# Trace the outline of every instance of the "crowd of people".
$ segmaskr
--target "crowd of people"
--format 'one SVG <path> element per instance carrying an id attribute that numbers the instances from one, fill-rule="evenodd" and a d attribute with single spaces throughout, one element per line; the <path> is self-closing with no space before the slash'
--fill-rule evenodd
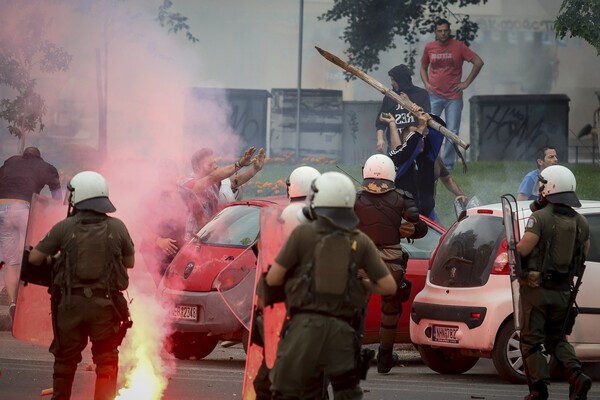
<path id="1" fill-rule="evenodd" d="M 273 370 L 263 369 L 257 384 L 258 398 L 287 399 L 320 398 L 321 382 L 329 382 L 337 399 L 362 399 L 360 364 L 360 324 L 370 293 L 381 295 L 381 322 L 376 371 L 386 374 L 397 364 L 392 350 L 403 303 L 410 297 L 410 282 L 405 279 L 407 258 L 400 239 L 420 239 L 428 231 L 421 215 L 437 221 L 435 197 L 438 178 L 457 200 L 466 201 L 466 196 L 449 174 L 454 166 L 457 147 L 428 122 L 434 118 L 458 134 L 463 91 L 473 82 L 484 64 L 480 57 L 463 43 L 450 37 L 450 22 L 441 19 L 435 23 L 435 42 L 427 43 L 421 62 L 421 77 L 426 89 L 414 86 L 409 68 L 401 64 L 388 71 L 394 92 L 407 94 L 415 105 L 408 110 L 385 96 L 376 120 L 376 153 L 365 161 L 360 189 L 342 172 L 320 172 L 309 166 L 298 167 L 288 178 L 290 205 L 282 212 L 282 221 L 289 223 L 287 240 L 261 281 L 258 295 L 266 307 L 270 298 L 285 303 L 287 314 Z M 4 277 L 10 303 L 9 312 L 14 315 L 20 268 L 52 268 L 50 286 L 54 339 L 50 349 L 55 358 L 53 380 L 53 399 L 68 399 L 82 351 L 90 339 L 96 371 L 95 399 L 113 399 L 116 392 L 119 346 L 128 327 L 129 315 L 122 292 L 129 286 L 128 271 L 135 264 L 134 243 L 123 221 L 106 215 L 117 210 L 109 198 L 107 180 L 95 171 L 84 171 L 74 176 L 67 185 L 69 212 L 23 259 L 24 238 L 31 199 L 47 185 L 54 199 L 61 199 L 61 187 L 57 169 L 43 160 L 37 147 L 28 147 L 23 154 L 9 158 L 0 169 L 0 259 L 6 264 Z M 549 371 L 541 348 L 551 352 L 567 371 L 571 399 L 585 399 L 591 384 L 560 328 L 566 312 L 570 272 L 589 249 L 589 229 L 584 218 L 573 209 L 581 205 L 575 194 L 575 179 L 568 169 L 559 165 L 555 147 L 546 146 L 536 158 L 537 169 L 526 175 L 518 189 L 518 200 L 534 200 L 535 210 L 516 249 L 527 259 L 527 278 L 520 291 L 525 318 L 521 342 L 530 392 L 525 399 L 548 399 Z M 152 195 L 170 212 L 148 211 L 154 216 L 140 246 L 145 262 L 158 281 L 179 249 L 205 225 L 225 203 L 239 199 L 241 187 L 264 168 L 266 152 L 250 146 L 235 163 L 219 166 L 211 148 L 200 149 L 191 156 L 192 178 L 180 181 L 178 164 L 171 159 L 160 162 L 157 188 Z M 540 277 L 539 268 L 545 250 L 556 253 L 551 262 L 550 286 Z M 474 64 L 466 79 L 462 80 L 463 61 Z M 446 122 L 439 117 L 443 110 Z"/>

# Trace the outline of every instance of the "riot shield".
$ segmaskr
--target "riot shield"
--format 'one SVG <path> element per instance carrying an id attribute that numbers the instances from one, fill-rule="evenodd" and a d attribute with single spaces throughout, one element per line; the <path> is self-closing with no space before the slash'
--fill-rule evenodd
<path id="1" fill-rule="evenodd" d="M 50 297 L 47 287 L 25 282 L 20 280 L 18 289 L 16 307 L 12 330 L 13 336 L 17 339 L 38 345 L 49 346 L 53 338 L 51 316 Z M 45 234 L 59 221 L 66 217 L 67 207 L 60 201 L 34 194 L 31 204 L 25 241 L 25 248 L 36 245 Z"/>
<path id="2" fill-rule="evenodd" d="M 252 314 L 254 289 L 256 284 L 256 271 L 257 259 L 253 247 L 250 247 L 237 257 L 220 272 L 216 279 L 216 287 L 219 293 L 228 307 L 236 317 L 244 326 L 249 332 Z"/>
<path id="3" fill-rule="evenodd" d="M 518 217 L 516 205 L 516 200 L 512 194 L 501 195 L 503 215 L 503 223 L 505 231 L 507 246 L 508 261 L 510 268 L 511 287 L 513 302 L 514 329 L 521 330 L 522 315 L 519 297 L 519 285 L 518 278 L 521 274 L 521 270 L 520 257 L 516 249 L 516 245 L 520 239 L 520 235 Z M 512 204 L 515 204 L 515 211 L 513 211 Z"/>
<path id="4" fill-rule="evenodd" d="M 247 355 L 242 397 L 243 400 L 253 400 L 257 398 L 254 386 L 254 381 L 258 374 L 261 367 L 271 369 L 274 365 L 279 337 L 286 313 L 284 302 L 261 308 L 259 304 L 255 284 L 252 308 L 252 314 Z M 266 272 L 278 253 L 288 236 L 290 231 L 285 221 L 281 218 L 283 207 L 266 207 L 261 210 L 258 265 L 256 269 L 256 282 L 258 282 L 262 274 Z"/>

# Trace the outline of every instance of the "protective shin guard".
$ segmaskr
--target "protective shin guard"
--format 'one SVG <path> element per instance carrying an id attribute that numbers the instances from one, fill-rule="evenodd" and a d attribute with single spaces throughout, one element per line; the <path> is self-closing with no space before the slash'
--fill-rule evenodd
<path id="1" fill-rule="evenodd" d="M 75 374 L 77 367 L 77 365 L 60 364 L 55 362 L 54 366 L 53 381 L 53 393 L 52 400 L 68 400 L 71 396 L 72 386 L 74 379 Z"/>
<path id="2" fill-rule="evenodd" d="M 396 365 L 398 360 L 393 351 L 393 348 L 388 349 L 382 348 L 384 347 L 379 346 L 377 357 L 377 369 L 378 373 L 388 373 L 392 368 L 392 367 Z"/>
<path id="3" fill-rule="evenodd" d="M 113 364 L 102 364 L 96 366 L 96 379 L 94 396 L 94 400 L 114 400 L 116 393 L 116 387 L 118 371 L 118 366 Z"/>
<path id="4" fill-rule="evenodd" d="M 587 400 L 587 394 L 591 388 L 592 384 L 592 381 L 590 377 L 582 373 L 581 370 L 575 370 L 568 375 L 568 381 L 570 385 L 569 390 L 569 400 Z"/>

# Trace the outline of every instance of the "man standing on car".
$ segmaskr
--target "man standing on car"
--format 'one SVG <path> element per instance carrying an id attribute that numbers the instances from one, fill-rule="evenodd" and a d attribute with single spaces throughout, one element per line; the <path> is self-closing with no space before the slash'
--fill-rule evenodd
<path id="1" fill-rule="evenodd" d="M 396 149 L 391 142 L 391 137 L 392 129 L 396 129 L 399 135 L 402 135 L 402 131 L 411 126 L 417 127 L 418 122 L 414 115 L 407 109 L 403 107 L 392 99 L 384 95 L 380 108 L 379 113 L 376 119 L 377 150 L 382 153 L 386 151 L 386 141 L 384 137 L 387 131 L 387 140 L 392 149 Z M 394 67 L 388 72 L 393 90 L 397 94 L 404 93 L 409 97 L 412 102 L 421 107 L 426 113 L 430 113 L 430 98 L 428 93 L 425 89 L 415 86 L 412 81 L 412 73 L 406 65 L 402 64 Z M 395 126 L 390 126 L 388 120 L 380 118 L 382 114 L 390 118 L 395 122 Z"/>
<path id="2" fill-rule="evenodd" d="M 394 184 L 395 170 L 393 162 L 387 155 L 377 154 L 368 158 L 363 167 L 363 190 L 358 192 L 354 209 L 360 221 L 358 227 L 363 232 L 374 242 L 381 257 L 390 271 L 398 286 L 398 291 L 393 296 L 382 296 L 381 303 L 381 324 L 379 333 L 380 341 L 377 357 L 377 367 L 378 373 L 388 373 L 397 362 L 393 349 L 395 339 L 402 310 L 402 302 L 409 299 L 411 285 L 405 278 L 408 256 L 403 251 L 400 244 L 401 237 L 423 237 L 427 231 L 427 225 L 420 220 L 416 204 L 410 193 L 396 189 Z M 410 229 L 405 235 L 401 235 L 401 227 Z M 415 227 L 419 227 L 417 236 Z"/>
<path id="3" fill-rule="evenodd" d="M 354 185 L 348 177 L 338 172 L 325 172 L 313 182 L 308 199 L 309 203 L 307 213 L 312 220 L 308 223 L 298 225 L 292 232 L 266 275 L 265 290 L 284 290 L 287 317 L 278 346 L 276 361 L 271 375 L 273 399 L 304 398 L 313 394 L 307 392 L 313 379 L 323 372 L 332 384 L 335 399 L 362 399 L 363 395 L 359 385 L 360 379 L 359 359 L 360 337 L 355 321 L 360 318 L 367 304 L 369 291 L 385 295 L 396 293 L 396 283 L 379 256 L 373 242 L 363 233 L 355 229 L 358 223 L 358 219 L 353 209 L 356 193 Z"/>
<path id="4" fill-rule="evenodd" d="M 556 165 L 545 168 L 539 175 L 540 185 L 540 199 L 534 204 L 536 209 L 528 220 L 523 237 L 517 245 L 517 249 L 521 257 L 526 257 L 523 262 L 523 273 L 520 283 L 520 303 L 523 315 L 521 334 L 521 349 L 530 392 L 524 399 L 548 399 L 547 385 L 550 381 L 549 368 L 545 354 L 552 355 L 564 368 L 570 386 L 569 399 L 586 399 L 592 384 L 591 378 L 582 373 L 582 367 L 565 335 L 572 327 L 574 320 L 567 326 L 567 314 L 573 278 L 582 274 L 583 264 L 589 249 L 589 226 L 587 220 L 571 207 L 582 207 L 576 195 L 576 180 L 571 171 L 563 166 Z"/>

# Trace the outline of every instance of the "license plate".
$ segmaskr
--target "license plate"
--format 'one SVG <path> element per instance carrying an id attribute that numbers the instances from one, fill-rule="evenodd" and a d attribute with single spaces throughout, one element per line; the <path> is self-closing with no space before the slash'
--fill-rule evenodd
<path id="1" fill-rule="evenodd" d="M 181 305 L 177 305 L 174 310 L 172 315 L 174 319 L 197 321 L 198 319 L 198 307 L 196 306 Z"/>
<path id="2" fill-rule="evenodd" d="M 456 338 L 456 333 L 458 330 L 458 326 L 447 326 L 433 325 L 432 328 L 432 340 L 435 342 L 454 343 L 458 343 L 458 340 Z"/>

